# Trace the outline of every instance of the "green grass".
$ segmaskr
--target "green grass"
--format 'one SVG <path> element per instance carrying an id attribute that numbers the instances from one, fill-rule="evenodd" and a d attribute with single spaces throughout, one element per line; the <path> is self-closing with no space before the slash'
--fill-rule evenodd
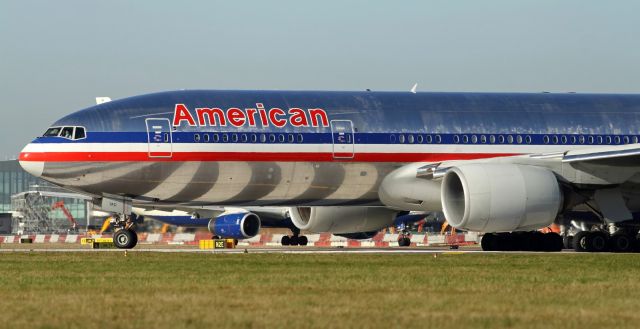
<path id="1" fill-rule="evenodd" d="M 313 327 L 376 328 L 464 328 L 469 327 L 592 328 L 637 327 L 640 322 L 640 255 L 549 254 L 545 255 L 467 254 L 414 255 L 312 254 L 174 254 L 129 252 L 126 258 L 122 252 L 87 253 L 0 253 L 0 328 L 96 328 L 119 327 L 160 328 L 304 328 Z"/>

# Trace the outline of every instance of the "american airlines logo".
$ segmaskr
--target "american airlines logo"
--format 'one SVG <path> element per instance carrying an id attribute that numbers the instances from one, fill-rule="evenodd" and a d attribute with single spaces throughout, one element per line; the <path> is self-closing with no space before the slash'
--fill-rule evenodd
<path id="1" fill-rule="evenodd" d="M 265 127 L 273 126 L 278 128 L 282 128 L 288 124 L 294 127 L 329 127 L 329 122 L 327 114 L 325 110 L 318 108 L 303 109 L 299 108 L 290 108 L 286 110 L 279 108 L 274 108 L 266 109 L 262 103 L 256 103 L 256 107 L 243 109 L 237 108 L 229 108 L 225 110 L 218 108 L 195 108 L 195 117 L 185 104 L 175 104 L 173 120 L 173 126 L 180 126 L 183 122 L 191 126 L 225 126 L 229 125 L 235 127 L 249 126 L 254 127 L 260 126 Z"/>

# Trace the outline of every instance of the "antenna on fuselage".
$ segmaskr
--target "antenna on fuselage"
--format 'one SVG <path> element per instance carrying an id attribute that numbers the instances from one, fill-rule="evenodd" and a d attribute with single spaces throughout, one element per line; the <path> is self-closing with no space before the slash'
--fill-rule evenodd
<path id="1" fill-rule="evenodd" d="M 99 105 L 104 103 L 112 101 L 110 97 L 97 97 L 95 98 L 96 102 L 96 105 Z"/>
<path id="2" fill-rule="evenodd" d="M 418 83 L 415 83 L 411 89 L 410 88 L 410 92 L 415 94 L 417 89 Z"/>

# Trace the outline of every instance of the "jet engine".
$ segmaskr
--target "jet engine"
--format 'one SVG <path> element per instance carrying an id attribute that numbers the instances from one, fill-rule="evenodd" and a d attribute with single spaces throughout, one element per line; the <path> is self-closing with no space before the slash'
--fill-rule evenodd
<path id="1" fill-rule="evenodd" d="M 214 234 L 225 238 L 244 239 L 252 238 L 258 234 L 261 227 L 261 223 L 260 219 L 257 215 L 250 212 L 241 212 L 239 213 L 223 214 L 210 220 L 208 226 L 209 231 Z"/>
<path id="2" fill-rule="evenodd" d="M 397 211 L 382 207 L 365 207 L 343 206 L 337 206 L 333 207 L 295 207 L 289 208 L 289 214 L 294 225 L 299 229 L 318 233 L 323 232 L 327 232 L 335 234 L 344 234 L 377 231 L 392 225 L 394 221 Z"/>
<path id="3" fill-rule="evenodd" d="M 563 198 L 559 184 L 553 172 L 544 168 L 523 165 L 505 164 L 488 164 L 465 164 L 454 167 L 448 170 L 443 179 L 441 193 L 442 207 L 446 218 L 451 226 L 466 230 L 485 232 L 498 232 L 532 230 L 548 226 L 553 222 L 562 208 Z"/>

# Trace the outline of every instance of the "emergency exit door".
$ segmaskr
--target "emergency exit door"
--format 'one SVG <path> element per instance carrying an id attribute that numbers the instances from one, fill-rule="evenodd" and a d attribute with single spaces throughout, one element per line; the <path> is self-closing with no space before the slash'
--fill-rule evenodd
<path id="1" fill-rule="evenodd" d="M 333 145 L 333 159 L 350 159 L 354 157 L 354 134 L 353 125 L 350 120 L 331 120 L 331 126 Z"/>
<path id="2" fill-rule="evenodd" d="M 169 119 L 160 119 L 151 118 L 144 120 L 146 121 L 148 140 L 148 154 L 150 158 L 154 158 L 162 157 L 166 158 L 172 156 L 172 132 Z"/>

